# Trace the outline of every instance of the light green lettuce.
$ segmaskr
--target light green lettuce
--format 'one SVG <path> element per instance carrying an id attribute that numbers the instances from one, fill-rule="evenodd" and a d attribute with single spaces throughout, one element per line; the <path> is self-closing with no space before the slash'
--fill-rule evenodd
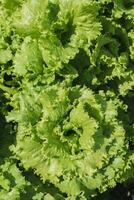
<path id="1" fill-rule="evenodd" d="M 48 199 L 62 199 L 73 200 L 78 199 L 82 200 L 91 199 L 98 194 L 106 191 L 110 188 L 114 188 L 117 183 L 127 183 L 129 179 L 133 180 L 134 150 L 134 126 L 133 107 L 134 95 L 133 91 L 134 85 L 134 78 L 133 61 L 134 57 L 133 16 L 133 11 L 134 5 L 133 1 L 93 0 L 1 0 L 0 3 L 0 142 L 1 147 L 0 154 L 0 181 L 1 186 L 0 195 L 3 200 L 8 198 L 21 200 L 27 198 L 35 200 Z"/>

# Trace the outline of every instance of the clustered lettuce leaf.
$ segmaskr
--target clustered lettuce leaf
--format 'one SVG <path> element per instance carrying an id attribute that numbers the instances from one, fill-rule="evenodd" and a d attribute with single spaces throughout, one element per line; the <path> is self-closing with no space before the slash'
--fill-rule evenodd
<path id="1" fill-rule="evenodd" d="M 110 188 L 115 187 L 117 183 L 121 183 L 134 178 L 133 172 L 134 168 L 134 119 L 133 115 L 134 111 L 134 72 L 133 68 L 134 60 L 134 4 L 133 0 L 128 1 L 124 0 L 120 1 L 116 0 L 39 0 L 0 0 L 0 106 L 0 143 L 1 147 L 0 154 L 0 196 L 2 200 L 6 200 L 9 197 L 14 200 L 27 198 L 35 200 L 67 199 L 70 200 L 78 199 L 82 200 L 91 199 L 99 193 L 105 192 Z"/>

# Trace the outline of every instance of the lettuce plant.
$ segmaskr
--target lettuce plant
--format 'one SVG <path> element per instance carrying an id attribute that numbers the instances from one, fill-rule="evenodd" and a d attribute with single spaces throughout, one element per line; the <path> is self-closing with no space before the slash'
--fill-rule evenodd
<path id="1" fill-rule="evenodd" d="M 4 129 L 1 137 L 10 138 L 7 148 L 9 152 L 5 155 L 2 150 L 1 157 L 0 178 L 1 182 L 0 185 L 2 189 L 0 193 L 3 200 L 10 196 L 13 200 L 18 199 L 62 199 L 74 200 L 75 199 L 91 199 L 100 192 L 106 191 L 110 188 L 115 187 L 117 183 L 121 183 L 133 178 L 134 162 L 134 156 L 133 152 L 134 142 L 133 136 L 134 132 L 134 119 L 133 115 L 134 109 L 134 95 L 133 91 L 134 85 L 134 72 L 133 68 L 134 60 L 134 4 L 133 0 L 128 1 L 124 0 L 120 1 L 114 0 L 37 0 L 1 0 L 0 3 L 0 76 L 1 111 L 4 127 L 10 127 Z M 39 185 L 38 186 L 33 179 L 27 180 L 26 171 L 32 170 L 31 175 L 27 176 L 38 176 Z M 27 187 L 31 187 L 32 195 L 29 197 L 23 195 L 28 192 Z M 4 142 L 3 146 L 7 144 L 5 139 Z M 11 178 L 14 177 L 14 185 Z"/>

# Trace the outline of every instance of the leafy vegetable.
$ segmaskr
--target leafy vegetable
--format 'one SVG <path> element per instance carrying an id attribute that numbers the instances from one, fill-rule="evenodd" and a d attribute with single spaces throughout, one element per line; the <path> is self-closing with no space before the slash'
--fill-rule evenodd
<path id="1" fill-rule="evenodd" d="M 134 72 L 133 68 L 134 58 L 134 24 L 133 15 L 134 1 L 90 0 L 16 0 L 0 0 L 0 100 L 1 104 L 0 111 L 1 118 L 0 127 L 1 132 L 0 137 L 1 141 L 0 159 L 1 163 L 0 170 L 0 195 L 3 200 L 9 197 L 14 200 L 27 198 L 35 200 L 48 199 L 66 199 L 70 200 L 79 199 L 91 199 L 98 194 L 106 191 L 110 188 L 115 187 L 117 183 L 123 183 L 134 179 L 133 171 L 134 169 L 134 125 L 133 108 L 134 94 L 133 90 L 134 86 Z"/>

